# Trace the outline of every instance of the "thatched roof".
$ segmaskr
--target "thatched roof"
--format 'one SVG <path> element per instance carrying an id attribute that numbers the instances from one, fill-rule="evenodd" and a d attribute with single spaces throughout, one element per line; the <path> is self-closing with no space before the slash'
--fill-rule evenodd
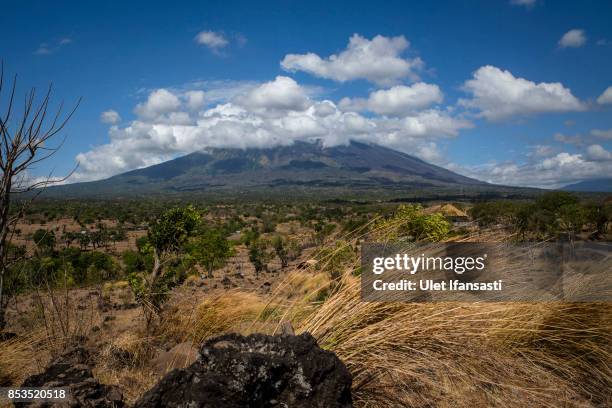
<path id="1" fill-rule="evenodd" d="M 467 213 L 461 210 L 455 206 L 451 204 L 447 203 L 448 204 L 433 205 L 435 206 L 427 207 L 422 211 L 426 214 L 440 213 L 443 215 L 449 217 L 468 217 Z"/>

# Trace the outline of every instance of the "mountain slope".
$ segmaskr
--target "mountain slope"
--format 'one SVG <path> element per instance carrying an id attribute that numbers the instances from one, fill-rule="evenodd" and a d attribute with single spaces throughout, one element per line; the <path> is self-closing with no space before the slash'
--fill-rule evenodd
<path id="1" fill-rule="evenodd" d="M 586 180 L 576 183 L 565 186 L 561 189 L 567 191 L 584 192 L 612 192 L 612 178 L 604 178 L 600 179 L 594 179 Z"/>
<path id="2" fill-rule="evenodd" d="M 54 187 L 50 189 L 54 194 L 102 195 L 113 194 L 199 192 L 211 193 L 216 192 L 234 193 L 246 191 L 270 192 L 275 191 L 311 191 L 324 190 L 342 192 L 415 189 L 422 190 L 434 189 L 455 190 L 467 188 L 488 189 L 494 186 L 460 175 L 411 156 L 382 146 L 353 142 L 345 146 L 325 147 L 316 143 L 297 142 L 289 146 L 261 149 L 214 149 L 207 152 L 197 152 L 156 165 L 124 173 L 105 180 Z"/>

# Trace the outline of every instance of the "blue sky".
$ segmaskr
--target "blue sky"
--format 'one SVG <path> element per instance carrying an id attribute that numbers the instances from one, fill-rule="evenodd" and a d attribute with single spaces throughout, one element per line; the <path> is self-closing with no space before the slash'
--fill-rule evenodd
<path id="1" fill-rule="evenodd" d="M 37 176 L 53 171 L 58 176 L 70 170 L 77 160 L 81 165 L 71 181 L 98 179 L 209 147 L 249 147 L 291 143 L 296 140 L 320 139 L 329 145 L 359 140 L 384 144 L 479 179 L 506 184 L 554 187 L 584 179 L 611 175 L 612 166 L 612 88 L 612 48 L 611 1 L 501 0 L 497 1 L 379 2 L 236 2 L 86 2 L 6 1 L 0 25 L 0 55 L 10 76 L 17 72 L 20 93 L 33 85 L 41 90 L 53 81 L 56 101 L 84 100 L 66 131 L 68 141 L 59 155 L 32 172 Z"/>

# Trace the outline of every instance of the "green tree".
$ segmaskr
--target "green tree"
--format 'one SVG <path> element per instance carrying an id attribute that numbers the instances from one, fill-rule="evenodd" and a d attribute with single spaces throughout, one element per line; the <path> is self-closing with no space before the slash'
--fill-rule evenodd
<path id="1" fill-rule="evenodd" d="M 153 252 L 154 263 L 152 271 L 148 279 L 153 282 L 158 277 L 162 270 L 163 264 L 170 258 L 177 255 L 186 243 L 191 233 L 195 230 L 200 218 L 198 213 L 190 206 L 183 208 L 175 208 L 167 211 L 160 216 L 150 227 L 147 236 L 148 243 L 145 250 L 149 250 Z"/>
<path id="2" fill-rule="evenodd" d="M 554 191 L 546 193 L 539 197 L 536 201 L 536 205 L 540 208 L 550 212 L 555 213 L 563 206 L 573 204 L 578 204 L 579 202 L 578 198 L 573 194 L 569 192 L 561 191 Z"/>
<path id="3" fill-rule="evenodd" d="M 252 241 L 249 247 L 249 259 L 255 269 L 256 275 L 267 269 L 267 264 L 270 258 L 270 254 L 268 250 L 268 242 L 261 239 L 255 240 L 257 241 Z"/>
<path id="4" fill-rule="evenodd" d="M 49 253 L 53 251 L 55 245 L 55 241 L 56 241 L 54 232 L 49 230 L 39 229 L 33 233 L 32 238 L 38 249 L 42 253 Z"/>
<path id="5" fill-rule="evenodd" d="M 588 212 L 583 206 L 577 203 L 572 203 L 563 205 L 558 210 L 558 225 L 561 232 L 567 235 L 570 241 L 574 239 L 575 235 L 580 232 L 583 226 L 587 223 L 588 217 Z"/>
<path id="6" fill-rule="evenodd" d="M 276 235 L 273 239 L 272 243 L 275 253 L 281 262 L 281 268 L 285 269 L 284 268 L 288 266 L 289 255 L 287 250 L 283 239 L 280 235 Z"/>
<path id="7" fill-rule="evenodd" d="M 141 274 L 133 273 L 127 278 L 136 297 L 143 307 L 147 328 L 149 328 L 153 318 L 157 313 L 161 305 L 167 296 L 167 290 L 173 279 L 173 269 L 168 267 L 178 258 L 179 254 L 183 252 L 189 238 L 199 223 L 200 216 L 193 207 L 175 208 L 168 210 L 152 223 L 148 230 L 146 243 L 141 242 L 141 252 L 152 255 L 153 263 L 150 274 Z"/>
<path id="8" fill-rule="evenodd" d="M 213 278 L 213 271 L 223 266 L 233 253 L 230 242 L 217 230 L 206 230 L 199 236 L 197 238 L 190 251 L 197 262 L 203 266 L 206 271 L 209 278 Z"/>

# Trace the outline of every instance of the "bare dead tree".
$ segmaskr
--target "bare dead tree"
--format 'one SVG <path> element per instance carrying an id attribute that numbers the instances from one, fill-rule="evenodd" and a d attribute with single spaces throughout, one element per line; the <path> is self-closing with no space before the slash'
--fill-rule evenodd
<path id="1" fill-rule="evenodd" d="M 10 90 L 5 113 L 0 116 L 0 168 L 2 172 L 0 183 L 0 330 L 6 326 L 5 314 L 8 298 L 4 292 L 6 274 L 12 262 L 17 261 L 9 256 L 9 247 L 17 222 L 23 218 L 26 209 L 38 196 L 45 186 L 63 181 L 72 174 L 76 168 L 66 176 L 59 179 L 53 178 L 51 174 L 42 179 L 33 178 L 31 171 L 36 165 L 48 159 L 58 152 L 65 141 L 65 136 L 54 146 L 50 145 L 65 126 L 80 105 L 80 98 L 72 109 L 63 115 L 63 102 L 53 115 L 49 111 L 52 89 L 51 84 L 40 102 L 36 103 L 36 89 L 32 88 L 26 93 L 22 112 L 14 112 L 18 109 L 15 99 L 17 76 L 15 75 Z M 4 87 L 4 66 L 0 62 L 0 98 Z M 11 207 L 19 201 L 14 198 L 29 192 L 16 208 Z"/>

